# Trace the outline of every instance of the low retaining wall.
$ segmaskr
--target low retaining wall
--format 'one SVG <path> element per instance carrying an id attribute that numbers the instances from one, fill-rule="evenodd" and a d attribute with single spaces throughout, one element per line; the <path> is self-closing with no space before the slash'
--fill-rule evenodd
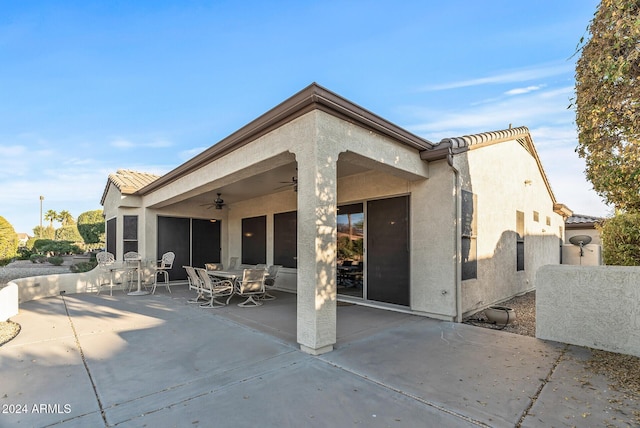
<path id="1" fill-rule="evenodd" d="M 631 355 L 640 356 L 640 267 L 602 266 L 579 266 L 556 265 L 541 267 L 536 274 L 536 337 L 560 342 Z"/>
<path id="2" fill-rule="evenodd" d="M 4 287 L 0 289 L 0 321 L 4 321 L 18 314 L 19 304 L 32 300 L 65 294 L 96 292 L 100 283 L 108 281 L 105 277 L 106 273 L 98 268 L 94 268 L 91 272 L 75 273 L 52 274 L 16 279 L 11 281 Z"/>
<path id="3" fill-rule="evenodd" d="M 3 322 L 14 316 L 18 314 L 18 285 L 10 283 L 8 285 L 0 289 L 0 322 Z"/>

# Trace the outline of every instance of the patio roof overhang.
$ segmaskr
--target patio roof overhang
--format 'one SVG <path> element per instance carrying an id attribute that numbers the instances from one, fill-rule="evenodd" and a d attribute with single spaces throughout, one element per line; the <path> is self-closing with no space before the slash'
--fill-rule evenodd
<path id="1" fill-rule="evenodd" d="M 427 140 L 417 136 L 365 109 L 316 84 L 313 83 L 304 89 L 195 157 L 179 166 L 158 179 L 138 190 L 135 194 L 142 196 L 150 193 L 232 152 L 287 123 L 313 110 L 319 110 L 399 142 L 412 148 L 419 152 L 424 150 L 433 148 L 434 144 Z M 295 165 L 295 159 L 290 163 Z"/>

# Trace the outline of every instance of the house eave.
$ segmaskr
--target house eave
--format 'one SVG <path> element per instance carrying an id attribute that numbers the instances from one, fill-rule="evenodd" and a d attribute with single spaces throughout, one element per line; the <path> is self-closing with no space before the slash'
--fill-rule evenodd
<path id="1" fill-rule="evenodd" d="M 314 110 L 319 110 L 383 135 L 415 149 L 420 152 L 435 145 L 431 142 L 413 134 L 361 107 L 314 83 L 304 89 L 193 158 L 164 175 L 157 180 L 138 190 L 136 194 L 145 195 L 174 181 L 178 178 L 214 161 L 270 132 L 286 123 Z"/>

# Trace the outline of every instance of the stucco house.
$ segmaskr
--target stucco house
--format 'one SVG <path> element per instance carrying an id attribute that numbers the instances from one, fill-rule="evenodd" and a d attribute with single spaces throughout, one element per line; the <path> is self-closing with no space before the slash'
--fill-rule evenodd
<path id="1" fill-rule="evenodd" d="M 563 264 L 596 266 L 603 264 L 602 255 L 602 244 L 599 230 L 595 226 L 602 222 L 605 218 L 574 213 L 565 220 L 565 239 L 561 262 Z M 581 238 L 587 236 L 589 241 L 580 246 Z M 578 243 L 577 245 L 570 242 L 572 241 Z"/>
<path id="2" fill-rule="evenodd" d="M 136 250 L 151 260 L 170 250 L 177 254 L 171 279 L 186 278 L 182 265 L 202 266 L 206 262 L 228 263 L 233 256 L 245 264 L 281 264 L 277 287 L 297 294 L 297 339 L 303 351 L 315 354 L 331 351 L 336 341 L 337 300 L 418 314 L 444 320 L 461 321 L 464 315 L 533 289 L 535 271 L 544 264 L 559 264 L 565 218 L 572 213 L 556 200 L 526 126 L 447 139 L 435 143 L 415 135 L 314 83 L 175 169 L 160 177 L 123 170 L 109 176 L 102 200 L 107 226 L 107 248 L 121 260 L 125 251 Z"/>

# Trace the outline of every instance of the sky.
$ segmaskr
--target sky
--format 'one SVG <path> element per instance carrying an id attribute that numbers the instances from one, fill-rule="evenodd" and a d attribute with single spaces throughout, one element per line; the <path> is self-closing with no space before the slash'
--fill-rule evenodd
<path id="1" fill-rule="evenodd" d="M 43 212 L 68 210 L 75 218 L 85 211 L 101 209 L 100 201 L 110 173 L 123 169 L 165 174 L 314 82 L 407 130 L 435 143 L 445 138 L 522 126 L 528 126 L 556 198 L 578 214 L 605 216 L 612 214 L 584 177 L 584 161 L 576 155 L 577 135 L 574 110 L 568 108 L 574 95 L 576 50 L 600 2 L 593 0 L 495 0 L 401 1 L 395 0 L 249 1 L 142 0 L 132 1 L 55 1 L 3 0 L 0 23 L 0 214 L 19 232 L 31 233 L 40 223 L 41 195 Z"/>

